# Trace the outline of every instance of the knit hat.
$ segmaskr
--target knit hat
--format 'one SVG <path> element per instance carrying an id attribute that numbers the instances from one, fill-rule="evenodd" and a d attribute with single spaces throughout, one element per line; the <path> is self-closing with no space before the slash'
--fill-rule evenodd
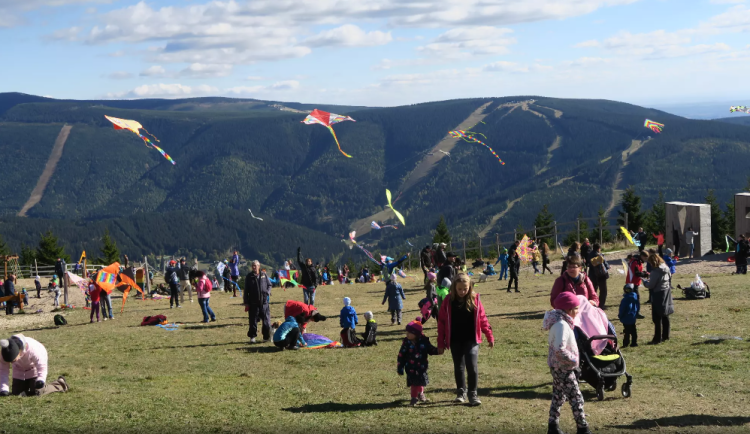
<path id="1" fill-rule="evenodd" d="M 628 284 L 626 284 L 623 289 L 625 293 L 629 293 L 634 292 L 635 288 L 634 284 L 630 283 Z"/>
<path id="2" fill-rule="evenodd" d="M 450 279 L 446 278 L 445 277 L 442 281 L 440 286 L 445 288 L 449 288 L 450 287 L 452 283 Z"/>
<path id="3" fill-rule="evenodd" d="M 370 311 L 368 311 L 364 313 L 365 320 L 369 321 L 370 320 L 373 318 L 373 313 Z"/>
<path id="4" fill-rule="evenodd" d="M 428 272 L 427 275 L 428 280 L 433 280 L 437 278 L 437 275 L 433 272 Z"/>
<path id="5" fill-rule="evenodd" d="M 422 336 L 423 328 L 422 323 L 418 320 L 422 318 L 419 318 L 407 324 L 406 329 L 406 331 L 414 334 L 418 336 Z"/>
<path id="6" fill-rule="evenodd" d="M 559 294 L 554 301 L 553 306 L 555 309 L 562 310 L 570 310 L 578 307 L 580 303 L 578 298 L 574 293 L 566 291 Z"/>
<path id="7" fill-rule="evenodd" d="M 669 255 L 673 253 L 672 249 L 668 248 L 667 248 L 665 252 L 666 252 L 667 255 Z"/>
<path id="8" fill-rule="evenodd" d="M 343 302 L 344 302 L 344 306 L 350 306 L 351 304 L 351 299 L 348 297 L 344 297 Z"/>
<path id="9" fill-rule="evenodd" d="M 10 339 L 6 339 L 0 340 L 0 352 L 4 361 L 9 363 L 14 361 L 20 352 L 23 346 L 22 341 L 16 337 L 11 337 Z"/>

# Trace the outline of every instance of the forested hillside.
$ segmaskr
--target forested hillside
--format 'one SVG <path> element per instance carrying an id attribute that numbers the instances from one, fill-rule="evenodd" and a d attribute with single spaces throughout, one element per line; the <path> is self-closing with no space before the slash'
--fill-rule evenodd
<path id="1" fill-rule="evenodd" d="M 474 236 L 483 229 L 489 234 L 530 226 L 544 203 L 559 221 L 595 216 L 600 207 L 607 208 L 615 192 L 632 184 L 648 208 L 661 191 L 667 200 L 702 201 L 710 187 L 723 203 L 746 184 L 745 162 L 750 155 L 750 127 L 727 122 L 690 120 L 654 110 L 611 101 L 516 97 L 457 100 L 388 108 L 341 107 L 204 97 L 190 100 L 60 101 L 18 94 L 0 94 L 0 153 L 2 234 L 16 251 L 22 243 L 34 244 L 39 232 L 52 228 L 73 251 L 95 244 L 107 226 L 123 249 L 134 254 L 165 252 L 187 246 L 207 256 L 233 245 L 242 247 L 243 253 L 275 259 L 291 255 L 297 244 L 320 251 L 321 257 L 352 253 L 339 241 L 352 223 L 384 210 L 386 187 L 399 197 L 394 206 L 406 216 L 406 227 L 366 235 L 382 248 L 403 246 L 406 240 L 426 242 L 442 213 L 454 234 Z M 483 145 L 461 141 L 410 189 L 400 190 L 414 169 L 449 132 L 484 104 L 484 120 L 473 128 L 506 164 L 502 166 Z M 28 218 L 15 217 L 40 177 L 62 125 L 72 125 L 64 150 L 40 202 L 28 211 Z M 287 110 L 308 111 L 316 107 L 352 116 L 357 122 L 344 122 L 334 126 L 342 148 L 354 158 L 343 157 L 325 127 L 300 123 L 306 114 Z M 178 162 L 173 166 L 129 131 L 115 131 L 103 115 L 139 120 L 160 141 L 159 145 Z M 657 135 L 643 127 L 645 117 L 665 124 L 664 133 Z M 489 226 L 491 219 L 519 198 L 508 213 Z M 263 222 L 251 219 L 247 208 L 264 218 Z M 637 148 L 626 160 L 621 153 Z"/>

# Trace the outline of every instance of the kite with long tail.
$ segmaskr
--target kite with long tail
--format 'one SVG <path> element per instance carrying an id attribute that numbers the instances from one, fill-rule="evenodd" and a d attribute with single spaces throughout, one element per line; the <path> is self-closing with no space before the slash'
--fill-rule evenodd
<path id="1" fill-rule="evenodd" d="M 393 208 L 392 203 L 392 196 L 390 190 L 386 189 L 386 195 L 388 202 L 388 207 L 393 211 L 396 216 L 401 222 L 403 226 L 405 226 L 405 222 L 404 218 L 402 214 Z"/>
<path id="2" fill-rule="evenodd" d="M 314 109 L 302 122 L 309 125 L 314 124 L 319 124 L 325 126 L 333 136 L 340 152 L 349 159 L 353 157 L 342 150 L 334 130 L 333 131 L 332 125 L 344 121 L 350 121 L 357 122 L 350 117 L 327 112 L 316 109 Z"/>
<path id="3" fill-rule="evenodd" d="M 665 125 L 651 120 L 647 118 L 644 122 L 644 127 L 651 129 L 654 133 L 661 133 Z"/>
<path id="4" fill-rule="evenodd" d="M 372 221 L 371 223 L 371 227 L 374 229 L 379 230 L 386 228 L 390 228 L 397 229 L 399 228 L 395 225 L 380 225 L 374 221 Z"/>
<path id="5" fill-rule="evenodd" d="M 135 133 L 142 139 L 147 147 L 151 147 L 155 149 L 166 159 L 174 165 L 176 164 L 174 160 L 161 148 L 153 143 L 149 138 L 140 133 L 141 129 L 147 134 L 151 136 L 155 141 L 159 142 L 159 140 L 145 129 L 141 124 L 136 121 L 116 118 L 104 115 L 106 119 L 113 123 L 115 130 L 125 129 Z"/>
<path id="6" fill-rule="evenodd" d="M 750 107 L 744 106 L 731 106 L 730 109 L 730 113 L 738 112 L 742 112 L 750 114 Z"/>
<path id="7" fill-rule="evenodd" d="M 501 165 L 505 165 L 505 162 L 503 162 L 493 149 L 485 143 L 475 137 L 477 134 L 485 138 L 487 137 L 483 134 L 470 131 L 460 130 L 455 130 L 453 131 L 449 131 L 449 135 L 454 138 L 460 138 L 467 142 L 474 142 L 482 145 L 489 149 L 493 155 L 497 158 Z"/>

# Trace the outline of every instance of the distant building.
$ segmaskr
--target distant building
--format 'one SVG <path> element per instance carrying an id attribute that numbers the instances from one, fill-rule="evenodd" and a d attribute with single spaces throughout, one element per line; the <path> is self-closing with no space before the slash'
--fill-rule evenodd
<path id="1" fill-rule="evenodd" d="M 691 226 L 694 232 L 698 233 L 694 240 L 695 247 L 693 257 L 700 258 L 712 249 L 711 228 L 711 220 L 710 205 L 706 204 L 694 204 L 682 202 L 665 202 L 666 223 L 665 234 L 665 243 L 667 248 L 672 248 L 676 245 L 675 240 L 679 239 L 680 248 L 675 254 L 680 257 L 685 257 L 689 256 L 689 252 L 685 237 L 685 233 Z"/>

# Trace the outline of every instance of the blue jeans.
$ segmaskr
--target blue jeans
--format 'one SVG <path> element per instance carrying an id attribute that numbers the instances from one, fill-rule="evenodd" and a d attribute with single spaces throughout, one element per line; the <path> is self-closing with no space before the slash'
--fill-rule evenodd
<path id="1" fill-rule="evenodd" d="M 305 304 L 310 305 L 314 305 L 315 297 L 315 287 L 311 287 L 313 288 L 309 288 L 303 289 L 304 301 Z"/>
<path id="2" fill-rule="evenodd" d="M 216 319 L 215 315 L 213 311 L 209 305 L 210 298 L 198 298 L 199 305 L 203 314 L 203 321 L 208 323 L 209 319 L 209 315 L 211 320 L 215 320 Z"/>
<path id="3" fill-rule="evenodd" d="M 689 245 L 690 255 L 688 256 L 693 257 L 694 251 L 694 244 L 689 244 L 688 247 Z"/>
<path id="4" fill-rule="evenodd" d="M 102 317 L 107 317 L 110 319 L 114 318 L 113 317 L 111 297 L 110 294 L 105 293 L 107 292 L 102 291 L 101 296 L 101 302 L 100 304 Z"/>
<path id="5" fill-rule="evenodd" d="M 508 265 L 506 264 L 501 264 L 501 268 L 499 280 L 502 280 L 503 278 L 507 279 L 508 277 Z"/>

